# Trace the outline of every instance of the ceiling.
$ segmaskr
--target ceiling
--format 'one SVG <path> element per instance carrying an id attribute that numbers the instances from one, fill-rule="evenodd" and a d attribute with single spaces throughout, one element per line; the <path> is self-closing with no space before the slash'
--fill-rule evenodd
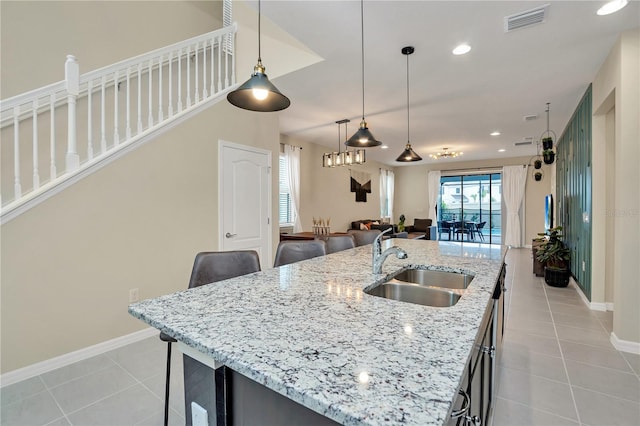
<path id="1" fill-rule="evenodd" d="M 414 150 L 424 158 L 419 164 L 438 161 L 461 161 L 537 155 L 537 142 L 546 128 L 545 103 L 550 102 L 550 127 L 559 137 L 583 94 L 601 66 L 620 32 L 640 25 L 640 3 L 633 1 L 615 15 L 597 16 L 595 12 L 605 1 L 559 1 L 537 2 L 514 1 L 364 1 L 365 81 L 365 115 L 371 132 L 389 148 L 367 148 L 367 158 L 393 166 L 408 165 L 394 161 L 407 143 L 406 58 L 401 52 L 403 46 L 415 46 L 415 53 L 409 57 L 410 83 L 410 140 Z M 280 133 L 335 150 L 338 145 L 338 127 L 334 121 L 349 118 L 349 137 L 356 131 L 362 116 L 360 1 L 280 1 L 264 0 L 262 14 L 322 57 L 324 61 L 278 78 L 273 81 L 291 100 L 291 106 L 280 114 Z M 545 22 L 506 33 L 504 29 L 504 18 L 549 3 Z M 428 155 L 444 147 L 465 152 L 463 156 L 447 160 L 432 160 Z M 473 47 L 469 54 L 456 56 L 450 52 L 462 41 Z M 269 68 L 269 48 L 263 44 L 263 63 Z M 527 137 L 534 139 L 531 145 L 513 146 Z M 526 121 L 524 116 L 537 115 L 539 119 Z M 501 136 L 489 136 L 496 129 Z M 247 2 L 256 9 L 258 2 Z M 343 126 L 341 140 L 346 140 Z"/>

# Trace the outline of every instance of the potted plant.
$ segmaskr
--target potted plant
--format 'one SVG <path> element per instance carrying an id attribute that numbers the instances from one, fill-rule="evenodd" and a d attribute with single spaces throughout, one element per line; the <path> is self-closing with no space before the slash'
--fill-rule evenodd
<path id="1" fill-rule="evenodd" d="M 543 177 L 543 176 L 542 172 L 538 171 L 536 171 L 533 176 L 535 181 L 541 181 Z"/>
<path id="2" fill-rule="evenodd" d="M 401 214 L 399 218 L 398 228 L 398 232 L 404 232 L 405 228 L 404 221 L 405 223 L 405 218 L 404 214 Z"/>
<path id="3" fill-rule="evenodd" d="M 542 140 L 543 149 L 546 150 L 551 150 L 553 146 L 553 139 L 550 137 L 544 137 Z"/>
<path id="4" fill-rule="evenodd" d="M 559 226 L 554 228 L 549 229 L 545 235 L 544 239 L 537 248 L 536 259 L 545 265 L 545 282 L 549 285 L 557 287 L 564 287 L 568 285 L 570 274 L 568 265 L 570 260 L 571 252 L 566 246 L 562 240 L 562 227 Z"/>
<path id="5" fill-rule="evenodd" d="M 537 169 L 541 169 L 542 167 L 542 161 L 540 159 L 536 159 L 534 162 L 534 168 Z"/>
<path id="6" fill-rule="evenodd" d="M 543 160 L 545 164 L 551 164 L 553 163 L 555 158 L 555 154 L 553 150 L 549 149 L 547 149 L 543 151 Z"/>

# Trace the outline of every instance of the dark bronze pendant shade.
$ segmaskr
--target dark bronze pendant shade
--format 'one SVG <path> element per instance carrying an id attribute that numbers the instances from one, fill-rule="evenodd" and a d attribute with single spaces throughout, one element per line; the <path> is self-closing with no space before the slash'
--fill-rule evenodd
<path id="1" fill-rule="evenodd" d="M 423 159 L 411 148 L 410 137 L 409 104 L 409 55 L 413 54 L 415 50 L 414 47 L 409 46 L 402 48 L 401 52 L 407 57 L 407 143 L 404 150 L 401 155 L 397 157 L 396 161 L 401 162 L 411 162 L 420 161 Z"/>
<path id="2" fill-rule="evenodd" d="M 261 3 L 260 0 L 258 2 L 258 60 L 250 79 L 233 92 L 228 93 L 227 100 L 235 106 L 243 109 L 260 112 L 270 112 L 283 110 L 290 106 L 290 100 L 277 89 L 269 80 L 265 72 L 265 67 L 262 65 L 261 58 L 260 24 L 261 20 Z"/>
<path id="3" fill-rule="evenodd" d="M 365 122 L 364 117 L 361 123 L 360 122 L 360 127 L 357 132 L 348 139 L 345 143 L 346 146 L 365 148 L 369 147 L 373 147 L 382 145 L 381 141 L 376 140 L 372 133 L 368 129 L 366 121 Z"/>
<path id="4" fill-rule="evenodd" d="M 283 110 L 290 106 L 290 100 L 277 89 L 269 80 L 264 72 L 265 70 L 259 58 L 258 64 L 254 68 L 254 72 L 249 80 L 248 80 L 236 90 L 228 94 L 227 98 L 230 103 L 240 108 L 253 111 L 264 112 L 270 112 Z"/>
<path id="5" fill-rule="evenodd" d="M 408 162 L 421 161 L 422 159 L 412 148 L 410 143 L 407 143 L 405 149 L 401 154 L 401 155 L 397 157 L 396 161 L 401 162 Z"/>

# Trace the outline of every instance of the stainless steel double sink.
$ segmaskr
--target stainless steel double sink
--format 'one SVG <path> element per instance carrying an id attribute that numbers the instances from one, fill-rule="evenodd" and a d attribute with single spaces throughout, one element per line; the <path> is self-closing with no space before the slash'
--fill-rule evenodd
<path id="1" fill-rule="evenodd" d="M 452 272 L 422 269 L 407 269 L 396 274 L 389 279 L 365 291 L 368 294 L 389 299 L 428 306 L 443 307 L 453 306 L 461 298 L 459 292 L 451 291 L 450 289 L 462 290 L 467 288 L 475 276 L 459 272 Z"/>

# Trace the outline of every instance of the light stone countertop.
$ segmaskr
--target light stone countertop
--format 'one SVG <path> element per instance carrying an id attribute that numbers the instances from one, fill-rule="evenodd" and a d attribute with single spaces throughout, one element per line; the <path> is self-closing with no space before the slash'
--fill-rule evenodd
<path id="1" fill-rule="evenodd" d="M 384 264 L 382 276 L 372 274 L 371 245 L 361 247 L 148 300 L 129 305 L 129 313 L 243 375 L 337 422 L 348 425 L 406 424 L 411 425 L 442 425 L 447 419 L 484 313 L 490 301 L 507 248 L 494 245 L 397 239 L 382 242 L 383 249 L 394 244 L 405 249 L 410 256 L 402 261 L 391 255 Z M 470 273 L 476 276 L 453 307 L 439 308 L 395 301 L 365 294 L 364 289 L 386 279 L 388 275 L 410 266 Z M 361 383 L 362 371 L 369 375 L 368 383 Z"/>

